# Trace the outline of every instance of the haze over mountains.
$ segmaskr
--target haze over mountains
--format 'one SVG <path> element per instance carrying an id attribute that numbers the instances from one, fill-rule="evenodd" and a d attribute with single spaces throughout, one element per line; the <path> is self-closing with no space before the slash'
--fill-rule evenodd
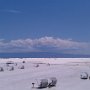
<path id="1" fill-rule="evenodd" d="M 89 58 L 90 56 L 90 55 L 74 54 L 66 54 L 62 53 L 50 52 L 31 52 L 27 53 L 0 53 L 0 58 Z"/>

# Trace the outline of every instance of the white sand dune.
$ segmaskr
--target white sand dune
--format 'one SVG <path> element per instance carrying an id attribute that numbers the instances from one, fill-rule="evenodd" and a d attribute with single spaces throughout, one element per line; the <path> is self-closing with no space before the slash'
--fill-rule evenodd
<path id="1" fill-rule="evenodd" d="M 90 76 L 90 58 L 21 58 L 23 59 L 17 58 L 11 58 L 7 59 L 0 59 L 0 66 L 4 68 L 4 71 L 2 72 L 0 72 L 0 90 L 39 90 L 35 88 L 32 88 L 32 82 L 33 82 L 38 79 L 41 78 L 43 78 L 56 77 L 58 81 L 56 87 L 41 89 L 44 90 L 90 90 L 90 81 L 89 79 L 85 80 L 81 80 L 80 77 L 80 73 L 83 72 L 87 72 Z M 12 61 L 17 62 L 17 66 L 13 65 L 10 66 L 14 66 L 14 70 L 12 71 L 8 71 L 7 68 L 6 64 L 4 64 L 8 61 Z M 17 68 L 21 65 L 24 65 L 25 67 L 25 69 L 19 69 Z M 35 67 L 35 63 L 36 65 L 38 62 L 39 66 L 40 67 Z M 22 61 L 26 61 L 26 63 L 22 63 Z M 49 62 L 50 66 L 48 64 Z"/>

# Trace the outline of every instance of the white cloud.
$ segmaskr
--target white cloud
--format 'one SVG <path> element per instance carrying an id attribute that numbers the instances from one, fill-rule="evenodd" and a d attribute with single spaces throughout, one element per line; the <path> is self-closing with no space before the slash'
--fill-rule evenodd
<path id="1" fill-rule="evenodd" d="M 3 12 L 14 13 L 21 13 L 21 11 L 12 9 L 1 9 L 0 11 Z"/>
<path id="2" fill-rule="evenodd" d="M 7 10 L 7 12 L 14 13 L 22 13 L 18 10 Z"/>
<path id="3" fill-rule="evenodd" d="M 43 47 L 42 49 L 43 46 L 44 48 L 47 47 L 54 48 L 55 51 L 55 49 L 58 50 L 64 50 L 62 49 L 66 50 L 64 49 L 68 50 L 66 49 L 70 50 L 74 49 L 72 50 L 79 50 L 80 53 L 80 50 L 84 52 L 84 50 L 88 50 L 90 47 L 90 43 L 84 42 L 80 42 L 74 41 L 71 39 L 63 39 L 59 38 L 47 37 L 41 37 L 43 38 L 33 39 L 29 39 L 31 38 L 25 39 L 11 40 L 12 41 L 5 42 L 5 40 L 3 41 L 2 39 L 0 42 L 0 52 L 24 52 L 37 51 L 41 51 L 39 50 L 43 51 Z M 39 48 L 40 47 L 42 48 Z"/>

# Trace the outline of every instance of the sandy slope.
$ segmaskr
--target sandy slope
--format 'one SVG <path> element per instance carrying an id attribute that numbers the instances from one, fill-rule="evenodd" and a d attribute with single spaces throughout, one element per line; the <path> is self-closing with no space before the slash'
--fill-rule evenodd
<path id="1" fill-rule="evenodd" d="M 88 80 L 81 80 L 80 77 L 80 73 L 84 71 L 88 73 L 89 75 L 90 71 L 90 63 L 89 58 L 87 59 L 83 58 L 82 60 L 82 58 L 70 59 L 65 58 L 59 59 L 61 58 L 55 59 L 47 59 L 49 58 L 45 59 L 32 59 L 34 58 L 30 59 L 31 58 L 23 59 L 18 59 L 18 58 L 16 59 L 0 59 L 0 66 L 2 66 L 3 67 L 5 71 L 4 72 L 0 72 L 0 90 L 37 90 L 36 88 L 32 88 L 32 82 L 33 82 L 38 79 L 40 78 L 44 78 L 55 77 L 57 78 L 58 82 L 56 86 L 56 87 L 41 89 L 44 90 L 90 90 L 90 82 L 89 78 Z M 8 71 L 6 66 L 5 62 L 10 61 L 11 61 L 11 60 L 15 62 L 18 62 L 18 66 L 15 66 L 13 65 L 15 69 L 14 71 Z M 24 65 L 25 66 L 25 69 L 18 69 L 19 64 L 20 65 Z M 37 69 L 35 66 L 36 63 L 39 63 L 39 67 Z M 27 61 L 26 62 L 25 64 L 22 63 L 23 60 Z M 50 66 L 47 65 L 47 63 L 50 63 Z"/>

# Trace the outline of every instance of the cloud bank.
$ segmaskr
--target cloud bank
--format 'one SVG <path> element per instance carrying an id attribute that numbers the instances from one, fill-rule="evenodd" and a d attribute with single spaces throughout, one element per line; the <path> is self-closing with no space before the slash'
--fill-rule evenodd
<path id="1" fill-rule="evenodd" d="M 58 52 L 60 51 L 61 53 L 61 51 L 69 53 L 71 52 L 72 53 L 76 53 L 74 52 L 78 53 L 82 53 L 83 51 L 83 54 L 85 50 L 86 51 L 89 53 L 90 43 L 85 42 L 81 42 L 75 41 L 69 39 L 65 39 L 50 37 L 42 37 L 40 38 L 35 39 L 27 38 L 29 39 L 24 39 L 12 40 L 8 41 L 1 39 L 0 42 L 0 52 L 33 52 L 44 51 L 42 52 L 47 51 L 48 53 L 49 49 L 51 51 L 56 51 L 54 52 L 58 51 Z"/>

